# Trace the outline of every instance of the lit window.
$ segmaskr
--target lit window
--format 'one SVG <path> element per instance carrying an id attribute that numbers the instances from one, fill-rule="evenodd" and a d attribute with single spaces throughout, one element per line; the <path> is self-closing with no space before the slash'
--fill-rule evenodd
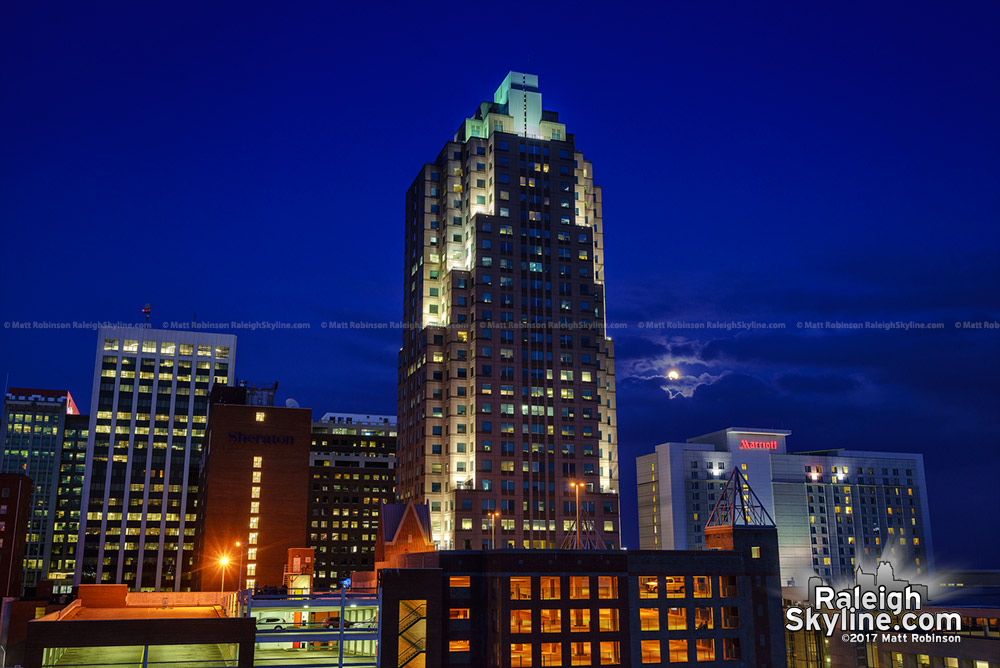
<path id="1" fill-rule="evenodd" d="M 265 413 L 258 411 L 260 412 L 256 412 L 255 417 L 256 422 L 264 422 L 265 417 Z"/>
<path id="2" fill-rule="evenodd" d="M 688 640 L 684 639 L 680 639 L 678 640 L 668 640 L 669 652 L 669 662 L 673 663 L 680 662 L 688 662 Z"/>
<path id="3" fill-rule="evenodd" d="M 643 664 L 661 664 L 660 644 L 660 640 L 642 640 L 640 645 L 641 653 L 641 660 Z"/>
<path id="4" fill-rule="evenodd" d="M 516 667 L 528 667 L 532 666 L 532 645 L 529 643 L 512 643 L 510 646 L 511 666 Z"/>
<path id="5" fill-rule="evenodd" d="M 620 643 L 616 641 L 602 641 L 600 644 L 600 665 L 617 665 L 621 663 L 620 658 Z"/>
<path id="6" fill-rule="evenodd" d="M 540 611 L 540 625 L 542 633 L 557 633 L 561 632 L 561 610 L 557 609 L 544 609 Z"/>
<path id="7" fill-rule="evenodd" d="M 255 486 L 251 488 L 251 497 L 255 499 L 260 497 L 260 491 L 261 487 Z"/>
<path id="8" fill-rule="evenodd" d="M 253 460 L 253 468 L 261 468 L 262 466 L 262 457 L 258 456 L 255 456 Z"/>
<path id="9" fill-rule="evenodd" d="M 466 652 L 470 651 L 470 640 L 449 640 L 449 652 Z"/>
<path id="10" fill-rule="evenodd" d="M 449 583 L 450 587 L 470 587 L 471 585 L 470 576 L 453 576 L 449 578 Z"/>
<path id="11" fill-rule="evenodd" d="M 531 600 L 531 583 L 529 577 L 510 577 L 510 600 Z"/>
<path id="12" fill-rule="evenodd" d="M 590 599 L 589 581 L 589 577 L 583 576 L 572 576 L 570 579 L 570 599 Z"/>
<path id="13" fill-rule="evenodd" d="M 258 544 L 257 543 L 258 537 L 258 533 L 252 531 L 249 535 L 248 539 L 248 543 L 252 545 Z"/>
<path id="14" fill-rule="evenodd" d="M 261 472 L 259 471 L 253 471 L 252 476 L 252 482 L 254 483 L 258 483 L 258 485 L 261 481 Z"/>
<path id="15" fill-rule="evenodd" d="M 510 611 L 510 633 L 514 634 L 525 633 L 532 633 L 531 609 L 516 609 Z"/>

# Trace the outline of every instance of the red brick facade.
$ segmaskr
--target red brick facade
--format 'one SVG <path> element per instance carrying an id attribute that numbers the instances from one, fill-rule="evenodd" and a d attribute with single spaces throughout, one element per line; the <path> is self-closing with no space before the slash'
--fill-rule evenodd
<path id="1" fill-rule="evenodd" d="M 289 548 L 304 548 L 307 543 L 307 514 L 311 428 L 311 411 L 307 409 L 215 403 L 211 407 L 201 480 L 198 539 L 196 553 L 198 590 L 217 590 L 223 587 L 221 559 L 226 556 L 229 562 L 225 569 L 225 590 L 231 590 L 250 581 L 257 586 L 281 586 Z M 242 577 L 236 577 L 242 563 Z"/>

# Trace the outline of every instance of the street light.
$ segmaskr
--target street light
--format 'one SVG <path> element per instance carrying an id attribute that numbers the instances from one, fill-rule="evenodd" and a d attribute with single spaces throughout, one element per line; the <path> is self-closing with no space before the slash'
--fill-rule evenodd
<path id="1" fill-rule="evenodd" d="M 243 588 L 243 551 L 244 547 L 241 541 L 237 541 L 235 544 L 240 550 L 240 557 L 238 575 L 238 582 L 237 589 L 240 590 Z"/>
<path id="2" fill-rule="evenodd" d="M 224 594 L 225 569 L 229 562 L 228 556 L 222 556 L 219 561 L 222 571 L 222 575 L 220 589 L 220 594 Z"/>
<path id="3" fill-rule="evenodd" d="M 577 549 L 582 549 L 582 547 L 580 517 L 580 502 L 579 498 L 580 488 L 583 487 L 583 483 L 575 482 L 569 482 L 570 486 L 575 488 L 576 496 L 576 518 L 577 540 Z"/>

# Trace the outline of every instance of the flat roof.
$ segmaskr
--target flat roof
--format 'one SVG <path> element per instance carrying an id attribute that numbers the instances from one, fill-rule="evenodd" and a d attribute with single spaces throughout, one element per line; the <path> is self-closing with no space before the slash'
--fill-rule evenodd
<path id="1" fill-rule="evenodd" d="M 218 618 L 223 617 L 218 608 L 209 606 L 151 607 L 89 607 L 79 606 L 57 621 L 90 620 L 122 620 L 127 619 Z M 52 619 L 48 621 L 56 621 L 54 614 Z"/>

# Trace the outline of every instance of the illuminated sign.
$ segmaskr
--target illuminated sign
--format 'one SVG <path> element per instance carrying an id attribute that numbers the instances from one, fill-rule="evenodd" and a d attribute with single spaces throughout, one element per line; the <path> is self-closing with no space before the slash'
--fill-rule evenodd
<path id="1" fill-rule="evenodd" d="M 778 443 L 776 440 L 766 441 L 750 441 L 743 438 L 740 442 L 740 449 L 757 450 L 757 449 L 764 450 L 774 450 L 778 449 Z"/>
<path id="2" fill-rule="evenodd" d="M 263 435 L 257 434 L 247 434 L 241 431 L 231 431 L 227 434 L 229 442 L 251 444 L 294 445 L 294 436 L 267 434 Z"/>

